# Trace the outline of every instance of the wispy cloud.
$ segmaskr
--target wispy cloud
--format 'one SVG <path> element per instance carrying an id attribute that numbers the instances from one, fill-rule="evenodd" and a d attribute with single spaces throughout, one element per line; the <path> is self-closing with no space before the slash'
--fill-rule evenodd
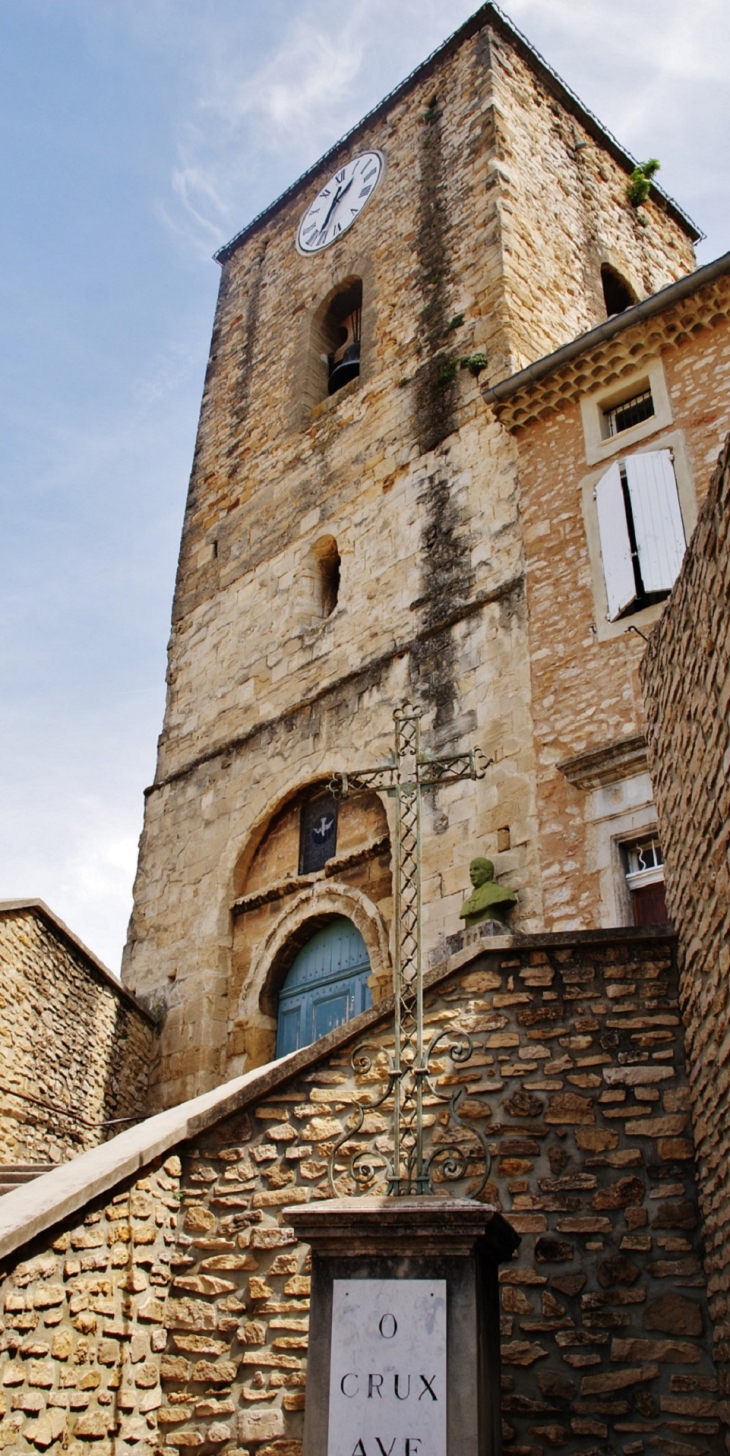
<path id="1" fill-rule="evenodd" d="M 194 100 L 178 123 L 178 162 L 160 209 L 167 223 L 193 247 L 207 252 L 247 221 L 358 120 L 360 116 L 475 9 L 474 0 L 355 0 L 344 10 L 340 0 L 286 0 L 277 7 L 278 31 L 270 30 L 253 54 L 247 44 L 246 11 L 223 4 L 209 33 L 195 29 Z M 703 109 L 718 121 L 713 147 L 721 167 L 725 166 L 721 137 L 728 120 L 723 57 L 730 43 L 730 7 L 722 0 L 598 0 L 506 0 L 505 11 L 626 145 L 640 154 L 673 151 L 669 185 L 677 192 L 691 175 L 699 131 L 686 124 Z"/>
<path id="2" fill-rule="evenodd" d="M 355 0 L 344 10 L 338 0 L 313 0 L 307 4 L 284 7 L 291 17 L 257 63 L 251 64 L 236 19 L 231 18 L 230 35 L 219 29 L 201 53 L 197 75 L 195 104 L 180 121 L 178 137 L 179 160 L 171 180 L 171 196 L 159 204 L 167 223 L 196 246 L 209 249 L 212 239 L 219 243 L 269 201 L 353 125 L 373 104 L 471 12 L 471 0 L 455 0 L 447 7 L 439 0 L 402 0 L 394 5 L 382 0 Z"/>

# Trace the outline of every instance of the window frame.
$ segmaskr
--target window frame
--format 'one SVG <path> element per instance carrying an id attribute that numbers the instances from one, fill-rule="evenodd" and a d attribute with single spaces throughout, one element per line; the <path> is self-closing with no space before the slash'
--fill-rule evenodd
<path id="1" fill-rule="evenodd" d="M 618 454 L 631 452 L 636 444 L 673 424 L 673 415 L 661 359 L 655 357 L 643 367 L 581 398 L 581 415 L 584 435 L 586 460 L 588 464 L 597 464 L 605 460 L 609 461 Z M 605 412 L 642 391 L 642 387 L 650 389 L 654 406 L 654 415 L 617 434 L 603 437 L 603 417 Z"/>
<path id="2" fill-rule="evenodd" d="M 598 521 L 598 514 L 594 493 L 597 484 L 608 467 L 603 463 L 599 469 L 594 469 L 579 482 L 590 566 L 594 613 L 593 624 L 597 640 L 604 641 L 623 635 L 631 625 L 642 631 L 649 629 L 661 616 L 666 598 L 611 621 L 607 619 L 608 605 Z M 689 543 L 697 518 L 697 503 L 683 430 L 674 430 L 668 433 L 659 434 L 639 450 L 624 447 L 618 454 L 628 456 L 668 449 L 672 451 L 675 477 L 686 542 Z"/>

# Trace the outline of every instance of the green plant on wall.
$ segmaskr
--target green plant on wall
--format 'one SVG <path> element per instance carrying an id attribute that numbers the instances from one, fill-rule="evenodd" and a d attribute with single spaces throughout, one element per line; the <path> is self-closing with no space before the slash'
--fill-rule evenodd
<path id="1" fill-rule="evenodd" d="M 652 177 L 660 168 L 660 163 L 656 158 L 652 158 L 647 161 L 636 165 L 631 173 L 627 187 L 627 195 L 630 202 L 634 207 L 638 207 L 646 201 L 650 193 Z"/>
<path id="2" fill-rule="evenodd" d="M 460 368 L 469 370 L 473 377 L 478 377 L 479 373 L 487 366 L 487 357 L 482 351 L 478 351 L 468 356 L 463 357 L 459 360 Z"/>

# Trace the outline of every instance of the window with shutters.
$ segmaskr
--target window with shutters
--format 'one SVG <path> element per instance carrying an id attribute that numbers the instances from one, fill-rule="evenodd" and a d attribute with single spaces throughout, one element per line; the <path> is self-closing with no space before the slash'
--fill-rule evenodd
<path id="1" fill-rule="evenodd" d="M 686 547 L 686 541 L 672 451 L 667 448 L 633 455 L 614 461 L 596 483 L 594 492 L 608 620 L 612 622 L 663 600 L 669 593 L 679 572 Z"/>

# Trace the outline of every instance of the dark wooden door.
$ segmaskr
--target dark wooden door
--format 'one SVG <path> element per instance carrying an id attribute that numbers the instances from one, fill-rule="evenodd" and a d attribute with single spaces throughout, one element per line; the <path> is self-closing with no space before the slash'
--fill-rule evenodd
<path id="1" fill-rule="evenodd" d="M 634 922 L 635 926 L 653 925 L 667 922 L 669 918 L 666 903 L 664 882 L 660 881 L 634 889 L 631 893 Z"/>

